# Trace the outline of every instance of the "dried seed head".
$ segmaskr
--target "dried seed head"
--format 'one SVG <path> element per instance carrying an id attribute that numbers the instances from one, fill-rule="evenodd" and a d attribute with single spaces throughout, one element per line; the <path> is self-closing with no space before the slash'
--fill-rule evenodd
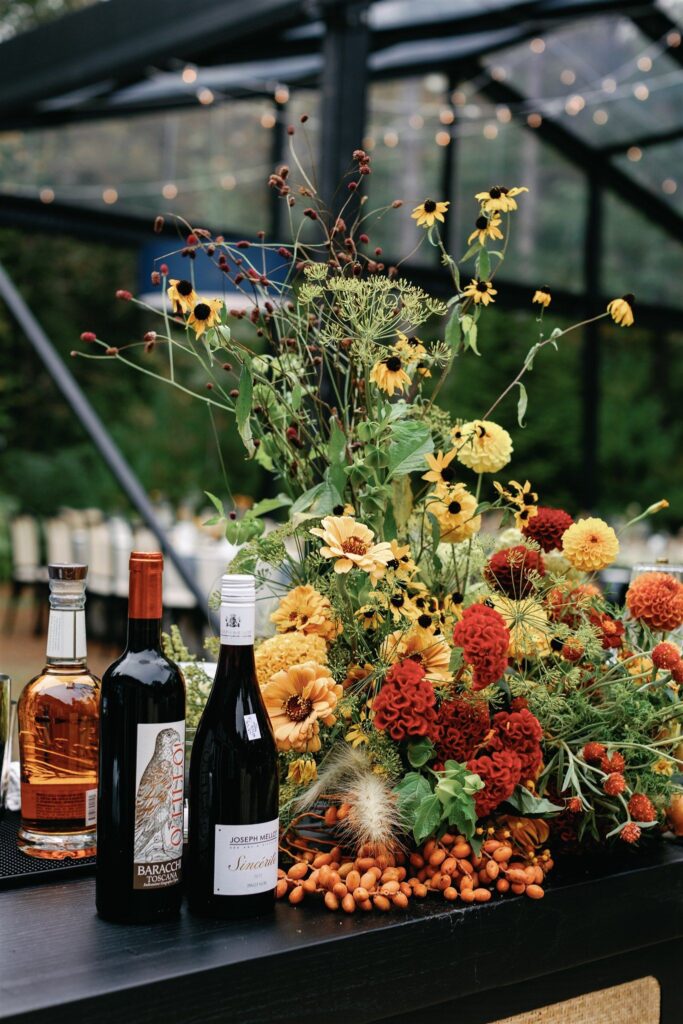
<path id="1" fill-rule="evenodd" d="M 164 227 L 164 217 L 160 215 L 155 218 L 153 229 L 155 233 L 161 233 Z"/>

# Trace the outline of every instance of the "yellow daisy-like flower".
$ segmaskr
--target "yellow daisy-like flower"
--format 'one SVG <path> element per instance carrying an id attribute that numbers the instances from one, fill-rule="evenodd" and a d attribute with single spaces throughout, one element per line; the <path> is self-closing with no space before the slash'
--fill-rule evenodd
<path id="1" fill-rule="evenodd" d="M 509 656 L 516 660 L 547 657 L 551 652 L 550 641 L 553 635 L 552 626 L 542 605 L 533 598 L 516 600 L 500 594 L 493 594 L 489 599 L 497 611 L 501 614 L 510 633 Z"/>
<path id="2" fill-rule="evenodd" d="M 415 366 L 419 375 L 426 378 L 431 377 L 431 372 L 426 364 L 425 360 L 428 355 L 427 349 L 417 337 L 411 336 L 410 337 L 401 332 L 397 333 L 398 340 L 392 347 L 393 351 L 403 358 L 408 366 Z"/>
<path id="3" fill-rule="evenodd" d="M 488 281 L 481 280 L 477 278 L 473 278 L 470 284 L 464 288 L 462 294 L 467 297 L 472 299 L 475 304 L 482 304 L 485 306 L 495 301 L 493 297 L 497 294 L 497 290 L 493 288 L 492 283 Z"/>
<path id="4" fill-rule="evenodd" d="M 448 210 L 450 203 L 449 201 L 435 201 L 431 199 L 425 199 L 423 203 L 414 208 L 410 216 L 416 220 L 417 226 L 421 226 L 429 228 L 433 226 L 436 221 L 444 222 L 444 215 Z"/>
<path id="5" fill-rule="evenodd" d="M 344 740 L 348 743 L 355 749 L 368 742 L 368 736 L 360 723 L 358 723 L 353 725 L 344 736 Z"/>
<path id="6" fill-rule="evenodd" d="M 515 521 L 517 528 L 521 530 L 531 519 L 538 514 L 538 494 L 532 491 L 528 479 L 522 487 L 517 481 L 511 480 L 508 487 L 514 488 L 515 493 L 501 486 L 498 482 L 494 480 L 494 487 L 502 497 L 506 499 L 515 510 Z"/>
<path id="7" fill-rule="evenodd" d="M 317 779 L 317 766 L 313 758 L 305 758 L 298 758 L 290 763 L 287 776 L 287 780 L 299 785 L 307 785 Z"/>
<path id="8" fill-rule="evenodd" d="M 316 752 L 322 747 L 319 735 L 320 723 L 331 727 L 337 719 L 333 713 L 339 699 L 343 693 L 342 687 L 334 682 L 327 668 L 310 661 L 276 673 L 262 690 L 263 699 L 270 718 L 278 749 L 283 751 Z"/>
<path id="9" fill-rule="evenodd" d="M 350 688 L 358 689 L 359 685 L 370 679 L 373 675 L 375 670 L 372 664 L 367 663 L 363 665 L 352 663 L 346 668 L 346 677 L 342 684 L 344 692 Z"/>
<path id="10" fill-rule="evenodd" d="M 629 657 L 624 663 L 628 673 L 632 676 L 639 677 L 638 682 L 641 683 L 644 677 L 651 676 L 654 671 L 654 665 L 652 659 L 646 656 Z"/>
<path id="11" fill-rule="evenodd" d="M 614 561 L 619 551 L 619 543 L 615 531 L 600 518 L 590 517 L 573 523 L 562 536 L 562 552 L 574 568 L 587 572 L 604 569 Z"/>
<path id="12" fill-rule="evenodd" d="M 483 191 L 475 195 L 475 199 L 481 202 L 482 206 L 482 210 L 486 213 L 505 212 L 509 212 L 517 209 L 517 204 L 514 198 L 522 193 L 528 192 L 528 188 L 524 187 L 518 187 L 508 188 L 504 186 L 493 186 L 487 191 Z"/>
<path id="13" fill-rule="evenodd" d="M 418 612 L 410 597 L 403 588 L 399 587 L 389 595 L 387 606 L 394 621 L 399 622 L 402 618 L 406 618 L 410 620 L 417 618 Z M 374 595 L 380 599 L 382 595 Z"/>
<path id="14" fill-rule="evenodd" d="M 451 435 L 456 448 L 458 460 L 464 465 L 478 473 L 487 472 L 499 472 L 510 460 L 513 449 L 512 440 L 508 432 L 493 421 L 475 420 L 455 427 Z"/>
<path id="15" fill-rule="evenodd" d="M 546 287 L 542 287 L 534 292 L 532 303 L 538 304 L 545 308 L 549 306 L 552 298 L 549 289 Z"/>
<path id="16" fill-rule="evenodd" d="M 481 516 L 475 514 L 477 506 L 477 499 L 469 492 L 464 484 L 457 484 L 449 489 L 439 489 L 426 497 L 426 510 L 437 518 L 441 534 L 440 540 L 444 543 L 456 543 L 470 538 L 481 529 Z"/>
<path id="17" fill-rule="evenodd" d="M 211 300 L 201 300 L 194 305 L 187 322 L 195 332 L 197 339 L 208 329 L 215 327 L 220 321 L 220 315 L 223 304 L 222 300 L 218 299 Z"/>
<path id="18" fill-rule="evenodd" d="M 271 614 L 270 618 L 280 633 L 295 631 L 305 634 L 316 634 L 328 641 L 333 640 L 341 630 L 341 625 L 333 621 L 333 613 L 329 599 L 321 594 L 310 584 L 296 587 L 287 593 L 281 600 L 276 611 Z"/>
<path id="19" fill-rule="evenodd" d="M 395 391 L 403 392 L 404 386 L 411 384 L 411 379 L 404 368 L 402 359 L 400 355 L 394 354 L 376 362 L 372 368 L 369 377 L 370 381 L 374 383 L 391 397 Z"/>
<path id="20" fill-rule="evenodd" d="M 392 560 L 388 564 L 388 568 L 393 571 L 398 579 L 410 579 L 419 570 L 413 559 L 410 544 L 400 545 L 395 538 L 390 543 L 393 556 Z"/>
<path id="21" fill-rule="evenodd" d="M 428 679 L 433 682 L 449 680 L 451 676 L 449 666 L 451 649 L 443 636 L 439 634 L 435 635 L 415 626 L 406 631 L 396 631 L 387 637 L 382 648 L 382 657 L 392 664 L 409 658 L 423 666 Z"/>
<path id="22" fill-rule="evenodd" d="M 445 454 L 440 451 L 435 454 L 429 454 L 425 455 L 425 460 L 430 470 L 422 476 L 423 480 L 448 487 L 455 482 L 457 474 L 455 468 L 451 464 L 457 454 L 456 449 L 453 449 Z"/>
<path id="23" fill-rule="evenodd" d="M 175 279 L 170 279 L 167 294 L 172 306 L 174 313 L 189 313 L 200 300 L 190 281 Z"/>
<path id="24" fill-rule="evenodd" d="M 354 567 L 369 573 L 373 581 L 385 572 L 387 563 L 393 558 L 393 553 L 389 542 L 374 543 L 374 532 L 363 524 L 348 516 L 326 516 L 321 523 L 321 527 L 311 528 L 310 532 L 322 539 L 324 543 L 320 550 L 321 556 L 335 559 L 334 567 L 335 573 L 347 573 Z"/>
<path id="25" fill-rule="evenodd" d="M 655 773 L 666 776 L 672 776 L 676 769 L 676 765 L 674 761 L 663 757 L 658 759 L 650 766 L 650 770 Z"/>
<path id="26" fill-rule="evenodd" d="M 477 238 L 481 246 L 485 246 L 487 240 L 502 240 L 504 236 L 500 229 L 501 219 L 499 214 L 495 213 L 489 218 L 482 215 L 475 220 L 475 229 L 470 235 L 467 240 L 469 245 Z"/>
<path id="27" fill-rule="evenodd" d="M 370 630 L 375 630 L 379 628 L 384 620 L 379 608 L 373 605 L 367 604 L 360 607 L 355 614 L 365 629 Z"/>
<path id="28" fill-rule="evenodd" d="M 635 299 L 633 294 L 627 294 L 622 297 L 610 301 L 607 307 L 607 311 L 618 325 L 626 327 L 631 326 L 634 322 L 633 307 L 635 303 Z"/>
<path id="29" fill-rule="evenodd" d="M 268 683 L 271 677 L 281 670 L 290 668 L 294 664 L 310 661 L 323 665 L 327 663 L 327 644 L 323 638 L 315 634 L 292 633 L 277 634 L 263 641 L 255 650 L 255 659 L 258 682 L 263 686 Z"/>

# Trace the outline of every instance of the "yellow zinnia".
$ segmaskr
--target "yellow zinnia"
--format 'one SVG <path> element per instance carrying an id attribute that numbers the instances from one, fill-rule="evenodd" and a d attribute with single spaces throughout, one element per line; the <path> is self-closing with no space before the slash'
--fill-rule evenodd
<path id="1" fill-rule="evenodd" d="M 551 302 L 551 295 L 549 290 L 546 286 L 535 291 L 531 302 L 538 304 L 545 308 L 549 306 Z"/>
<path id="2" fill-rule="evenodd" d="M 373 581 L 381 577 L 386 569 L 387 563 L 393 559 L 393 553 L 389 542 L 374 543 L 374 532 L 366 526 L 347 516 L 327 516 L 321 522 L 321 527 L 311 528 L 310 532 L 325 541 L 319 552 L 323 557 L 335 559 L 334 567 L 335 573 L 347 573 L 354 567 L 369 573 Z"/>
<path id="3" fill-rule="evenodd" d="M 481 529 L 481 515 L 476 515 L 477 501 L 464 484 L 456 484 L 454 487 L 439 489 L 426 497 L 426 510 L 435 516 L 439 525 L 442 543 L 457 543 L 470 538 Z"/>
<path id="4" fill-rule="evenodd" d="M 607 311 L 618 325 L 623 326 L 631 326 L 634 322 L 633 307 L 635 300 L 633 294 L 627 294 L 622 297 L 610 301 L 607 307 Z"/>
<path id="5" fill-rule="evenodd" d="M 615 531 L 601 519 L 590 517 L 573 523 L 562 536 L 562 552 L 574 568 L 588 572 L 604 569 L 614 561 L 619 551 L 619 543 Z"/>
<path id="6" fill-rule="evenodd" d="M 222 300 L 218 299 L 212 300 L 201 300 L 194 305 L 187 322 L 195 332 L 197 339 L 208 329 L 215 327 L 220 321 L 220 314 L 223 304 Z"/>
<path id="7" fill-rule="evenodd" d="M 310 584 L 296 587 L 287 593 L 281 600 L 276 611 L 271 614 L 270 618 L 280 633 L 296 631 L 306 634 L 316 634 L 331 642 L 338 634 L 342 626 L 333 622 L 333 613 L 329 599 L 321 594 Z"/>
<path id="8" fill-rule="evenodd" d="M 448 210 L 451 201 L 435 201 L 431 199 L 425 199 L 424 202 L 414 208 L 410 216 L 416 220 L 417 226 L 432 227 L 436 221 L 444 222 L 444 215 Z"/>
<path id="9" fill-rule="evenodd" d="M 492 283 L 488 281 L 481 280 L 477 278 L 473 278 L 470 284 L 464 288 L 462 294 L 466 297 L 472 299 L 475 304 L 480 304 L 487 305 L 495 301 L 493 297 L 497 294 L 497 290 L 493 288 Z"/>
<path id="10" fill-rule="evenodd" d="M 411 379 L 404 369 L 400 355 L 393 354 L 375 363 L 369 375 L 369 380 L 392 397 L 395 391 L 403 392 L 404 385 L 411 385 Z"/>
<path id="11" fill-rule="evenodd" d="M 499 214 L 495 213 L 489 218 L 482 216 L 478 217 L 475 223 L 475 229 L 470 235 L 467 240 L 470 245 L 476 238 L 483 247 L 486 243 L 487 239 L 494 240 L 501 240 L 504 236 L 500 229 L 501 219 Z"/>
<path id="12" fill-rule="evenodd" d="M 509 212 L 517 209 L 516 196 L 529 190 L 525 187 L 514 187 L 509 189 L 504 186 L 493 186 L 487 191 L 483 191 L 475 195 L 476 199 L 482 203 L 482 210 L 486 213 L 503 212 Z"/>
<path id="13" fill-rule="evenodd" d="M 510 460 L 513 449 L 512 440 L 508 432 L 493 421 L 475 420 L 454 428 L 452 436 L 456 449 L 458 460 L 464 465 L 478 473 L 487 472 L 499 472 Z"/>
<path id="14" fill-rule="evenodd" d="M 334 682 L 327 668 L 310 661 L 276 673 L 262 690 L 263 699 L 270 718 L 277 746 L 280 751 L 317 752 L 322 745 L 319 736 L 320 722 L 330 727 L 336 720 L 333 712 L 343 692 L 342 687 Z"/>
<path id="15" fill-rule="evenodd" d="M 189 313 L 199 301 L 199 298 L 193 287 L 191 282 L 184 280 L 170 279 L 167 294 L 172 306 L 174 313 Z"/>
<path id="16" fill-rule="evenodd" d="M 324 665 L 327 660 L 327 645 L 323 637 L 314 634 L 293 633 L 278 634 L 263 641 L 255 650 L 255 661 L 258 680 L 261 686 L 267 684 L 273 675 L 298 663 L 312 661 Z"/>

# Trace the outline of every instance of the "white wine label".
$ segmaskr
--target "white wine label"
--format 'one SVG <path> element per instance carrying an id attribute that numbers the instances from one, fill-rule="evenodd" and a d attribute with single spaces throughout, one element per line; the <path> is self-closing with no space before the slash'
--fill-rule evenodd
<path id="1" fill-rule="evenodd" d="M 168 723 L 137 725 L 135 829 L 134 834 L 133 889 L 156 889 L 180 883 L 183 843 L 185 726 L 185 721 Z"/>
<path id="2" fill-rule="evenodd" d="M 244 718 L 247 733 L 249 740 L 261 739 L 261 734 L 256 714 L 246 714 Z"/>
<path id="3" fill-rule="evenodd" d="M 253 645 L 254 641 L 255 607 L 252 603 L 241 604 L 237 603 L 233 604 L 223 603 L 220 610 L 220 625 L 221 643 L 236 646 L 246 646 Z"/>
<path id="4" fill-rule="evenodd" d="M 86 791 L 85 796 L 85 823 L 86 827 L 95 825 L 97 821 L 97 789 L 91 789 Z"/>
<path id="5" fill-rule="evenodd" d="M 271 821 L 252 825 L 215 825 L 214 895 L 237 896 L 258 894 L 274 889 L 277 881 L 279 823 L 277 818 Z"/>
<path id="6" fill-rule="evenodd" d="M 83 610 L 73 611 L 50 609 L 47 642 L 47 658 L 66 659 L 81 659 L 87 657 L 85 614 Z"/>

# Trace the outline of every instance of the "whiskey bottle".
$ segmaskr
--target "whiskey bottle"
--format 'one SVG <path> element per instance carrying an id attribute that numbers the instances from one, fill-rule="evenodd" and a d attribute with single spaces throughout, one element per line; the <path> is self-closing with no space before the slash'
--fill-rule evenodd
<path id="1" fill-rule="evenodd" d="M 53 563 L 49 566 L 50 606 L 46 664 L 42 672 L 26 685 L 19 699 L 18 710 L 21 789 L 21 819 L 18 837 L 19 850 L 32 857 L 58 859 L 87 857 L 96 854 L 96 826 L 100 682 L 89 670 L 86 662 L 85 600 L 86 565 Z"/>

